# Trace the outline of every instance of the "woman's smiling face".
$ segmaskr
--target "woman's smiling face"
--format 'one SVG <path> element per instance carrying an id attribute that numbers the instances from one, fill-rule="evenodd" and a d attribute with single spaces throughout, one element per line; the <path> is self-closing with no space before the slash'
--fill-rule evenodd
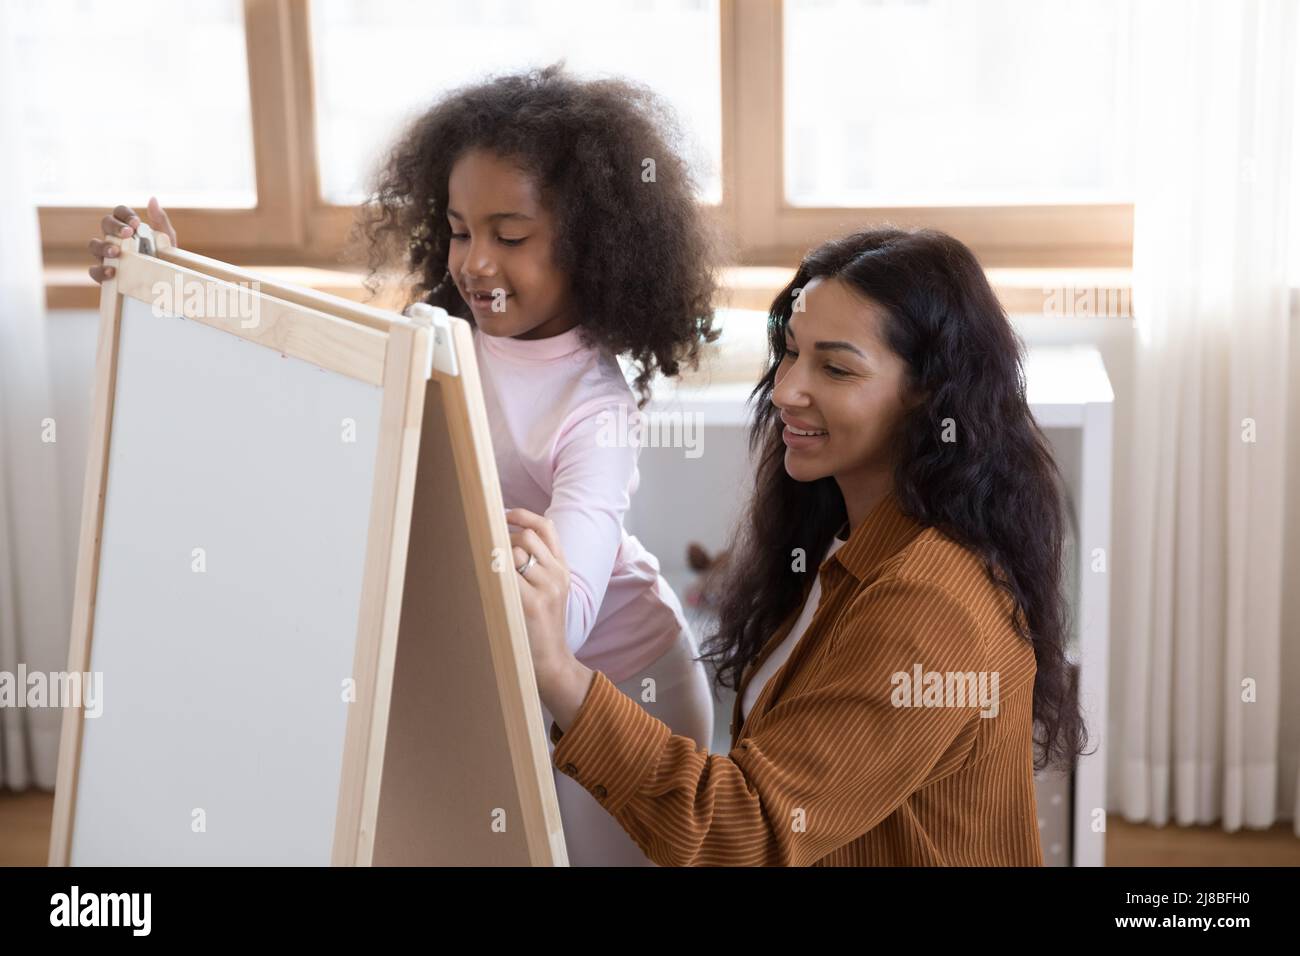
<path id="1" fill-rule="evenodd" d="M 483 150 L 470 150 L 458 159 L 450 171 L 448 213 L 451 236 L 448 270 L 480 329 L 486 334 L 530 339 L 547 338 L 576 326 L 568 276 L 553 261 L 554 218 L 542 204 L 534 179 L 503 157 Z"/>
<path id="2" fill-rule="evenodd" d="M 797 481 L 811 481 L 833 475 L 843 486 L 892 478 L 894 464 L 891 440 L 906 409 L 904 398 L 907 364 L 885 344 L 882 324 L 885 318 L 882 308 L 852 291 L 846 284 L 835 279 L 813 279 L 803 291 L 803 311 L 794 311 L 786 330 L 787 353 L 778 366 L 771 398 L 784 420 L 785 469 Z"/>

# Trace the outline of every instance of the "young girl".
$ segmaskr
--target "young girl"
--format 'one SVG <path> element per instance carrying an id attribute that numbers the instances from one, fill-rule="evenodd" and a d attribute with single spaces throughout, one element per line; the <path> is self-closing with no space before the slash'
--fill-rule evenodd
<path id="1" fill-rule="evenodd" d="M 690 173 L 674 147 L 672 122 L 649 91 L 618 80 L 580 81 L 553 67 L 461 88 L 440 99 L 405 132 L 386 158 L 358 233 L 368 243 L 372 277 L 400 253 L 415 282 L 412 297 L 471 321 L 505 505 L 549 517 L 571 570 L 565 642 L 578 659 L 607 677 L 648 712 L 707 749 L 712 733 L 713 701 L 694 637 L 655 557 L 622 527 L 637 482 L 637 446 L 610 438 L 608 423 L 634 419 L 655 374 L 677 375 L 681 363 L 696 364 L 701 344 L 712 339 L 715 242 L 694 197 Z M 653 865 L 592 796 L 566 774 L 555 776 L 570 861 L 573 865 Z M 129 236 L 140 219 L 120 206 L 104 222 L 105 235 Z M 147 213 L 153 225 L 176 237 L 155 199 Z M 616 357 L 630 361 L 640 401 L 636 402 Z M 111 258 L 90 272 L 97 281 L 112 275 Z M 110 244 L 91 240 L 96 258 L 116 254 Z M 553 717 L 542 708 L 548 732 Z"/>

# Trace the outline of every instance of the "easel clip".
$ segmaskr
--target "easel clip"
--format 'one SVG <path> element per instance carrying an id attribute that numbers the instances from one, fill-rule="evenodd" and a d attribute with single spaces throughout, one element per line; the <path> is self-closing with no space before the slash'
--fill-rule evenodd
<path id="1" fill-rule="evenodd" d="M 432 329 L 429 358 L 426 368 L 426 374 L 431 374 L 434 369 L 446 375 L 459 376 L 458 362 L 452 340 L 452 331 L 448 313 L 443 309 L 423 303 L 414 303 L 407 308 L 404 314 L 414 322 Z"/>
<path id="2" fill-rule="evenodd" d="M 142 221 L 135 229 L 135 236 L 137 240 L 136 251 L 140 254 L 152 256 L 157 256 L 160 251 L 170 248 L 172 244 L 169 237 L 166 233 L 158 232 Z"/>
<path id="3" fill-rule="evenodd" d="M 142 222 L 136 227 L 135 234 L 138 240 L 137 251 L 140 254 L 154 256 L 156 253 L 156 246 L 155 235 L 151 227 Z"/>

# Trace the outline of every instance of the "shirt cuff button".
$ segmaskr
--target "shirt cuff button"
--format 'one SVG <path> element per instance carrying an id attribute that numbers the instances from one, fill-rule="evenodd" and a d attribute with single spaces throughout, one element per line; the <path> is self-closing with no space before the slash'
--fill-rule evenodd
<path id="1" fill-rule="evenodd" d="M 596 785 L 593 789 L 594 795 L 599 799 L 604 799 L 608 796 L 606 788 L 602 785 Z"/>
<path id="2" fill-rule="evenodd" d="M 563 772 L 570 775 L 575 775 L 578 773 L 578 769 L 572 762 L 564 764 Z"/>

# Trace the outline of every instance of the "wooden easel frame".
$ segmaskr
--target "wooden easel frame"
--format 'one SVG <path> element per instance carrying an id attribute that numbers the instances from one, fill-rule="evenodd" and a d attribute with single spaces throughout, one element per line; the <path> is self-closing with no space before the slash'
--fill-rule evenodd
<path id="1" fill-rule="evenodd" d="M 142 252 L 138 238 L 121 240 L 116 275 L 103 283 L 68 669 L 80 673 L 90 669 L 123 298 L 153 303 L 155 283 L 195 283 L 222 295 L 236 288 L 257 301 L 259 322 L 245 329 L 239 319 L 211 316 L 177 301 L 175 313 L 383 389 L 381 416 L 353 672 L 357 698 L 348 711 L 331 859 L 333 866 L 372 864 L 426 387 L 436 381 L 441 389 L 487 628 L 531 865 L 568 865 L 560 818 L 536 694 L 536 685 L 516 578 L 493 570 L 493 556 L 511 551 L 470 330 L 465 321 L 453 318 L 439 330 L 336 297 L 287 285 L 173 247 L 160 234 L 151 255 Z M 63 714 L 49 858 L 50 866 L 69 866 L 84 716 L 79 705 Z M 435 347 L 450 350 L 456 361 L 456 375 L 438 370 L 432 360 Z M 472 517 L 487 514 L 486 526 Z"/>

